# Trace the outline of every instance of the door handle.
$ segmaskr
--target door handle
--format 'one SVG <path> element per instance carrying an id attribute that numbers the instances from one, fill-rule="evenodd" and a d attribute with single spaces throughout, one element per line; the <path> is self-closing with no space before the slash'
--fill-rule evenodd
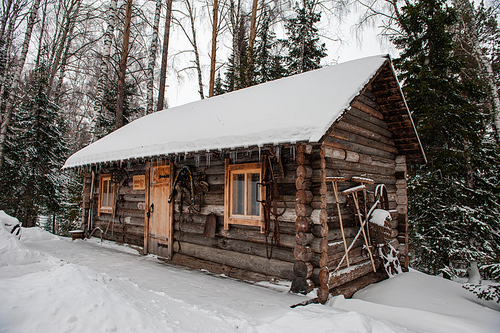
<path id="1" fill-rule="evenodd" d="M 150 218 L 151 214 L 152 212 L 153 214 L 154 208 L 154 204 L 152 203 L 149 208 L 147 213 L 147 217 Z"/>

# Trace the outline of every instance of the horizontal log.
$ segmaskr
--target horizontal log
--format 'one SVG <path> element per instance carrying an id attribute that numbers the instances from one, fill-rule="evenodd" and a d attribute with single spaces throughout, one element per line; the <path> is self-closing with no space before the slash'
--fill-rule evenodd
<path id="1" fill-rule="evenodd" d="M 328 248 L 327 253 L 330 255 L 332 255 L 339 252 L 345 252 L 345 250 L 343 240 L 338 240 L 340 241 L 329 242 L 328 244 Z M 352 247 L 357 247 L 362 246 L 363 242 L 364 241 L 360 239 L 361 237 L 359 238 L 357 239 L 355 243 Z M 353 238 L 346 238 L 346 242 L 348 247 L 352 244 L 353 240 Z"/>
<path id="2" fill-rule="evenodd" d="M 313 145 L 309 144 L 306 144 L 305 143 L 298 145 L 296 148 L 297 153 L 301 154 L 299 153 L 311 154 L 313 150 Z"/>
<path id="3" fill-rule="evenodd" d="M 360 98 L 358 98 L 351 103 L 351 106 L 360 110 L 371 116 L 375 117 L 380 120 L 383 120 L 384 118 L 382 113 L 373 107 L 372 107 L 374 104 L 371 106 L 365 103 L 370 103 L 368 98 L 366 97 L 364 98 L 360 96 Z"/>
<path id="4" fill-rule="evenodd" d="M 306 179 L 303 177 L 297 177 L 295 184 L 296 184 L 296 189 L 299 190 L 310 190 L 311 188 L 311 183 L 310 179 Z"/>
<path id="5" fill-rule="evenodd" d="M 299 261 L 309 262 L 312 257 L 312 251 L 310 247 L 303 246 L 301 245 L 297 245 L 294 249 L 294 258 Z"/>
<path id="6" fill-rule="evenodd" d="M 373 156 L 377 156 L 389 159 L 395 160 L 396 154 L 386 151 L 357 143 L 351 142 L 345 140 L 339 139 L 333 137 L 327 136 L 324 140 L 324 144 L 335 148 L 342 149 L 353 152 L 355 151 L 362 154 Z"/>
<path id="7" fill-rule="evenodd" d="M 307 294 L 308 293 L 314 288 L 313 284 L 308 283 L 307 279 L 303 277 L 295 277 L 292 282 L 291 284 L 290 291 L 293 293 Z"/>
<path id="8" fill-rule="evenodd" d="M 338 286 L 331 289 L 330 292 L 333 296 L 342 295 L 346 298 L 350 298 L 358 291 L 362 289 L 371 284 L 379 282 L 387 278 L 385 271 L 381 269 L 376 272 L 371 272 L 361 277 Z"/>
<path id="9" fill-rule="evenodd" d="M 311 263 L 307 262 L 299 261 L 294 262 L 294 266 L 293 270 L 296 277 L 308 278 L 312 276 L 311 275 L 313 271 L 313 266 Z"/>
<path id="10" fill-rule="evenodd" d="M 298 165 L 296 173 L 297 177 L 302 177 L 306 179 L 309 179 L 311 176 L 313 172 L 313 170 L 310 166 L 302 165 Z"/>
<path id="11" fill-rule="evenodd" d="M 342 240 L 342 231 L 339 227 L 338 229 L 329 229 L 329 233 L 325 236 L 326 238 L 329 242 L 331 241 Z M 351 238 L 355 236 L 359 229 L 360 228 L 350 227 L 344 227 L 344 236 L 347 240 L 347 238 Z"/>
<path id="12" fill-rule="evenodd" d="M 210 272 L 214 274 L 221 274 L 234 278 L 246 281 L 258 282 L 265 281 L 271 281 L 276 279 L 277 277 L 267 275 L 225 265 L 205 260 L 203 260 L 186 255 L 175 252 L 171 260 L 164 260 L 168 264 L 172 264 L 179 265 L 195 269 L 205 270 Z"/>
<path id="13" fill-rule="evenodd" d="M 311 155 L 303 153 L 297 153 L 296 157 L 296 161 L 298 165 L 310 165 L 311 161 Z"/>
<path id="14" fill-rule="evenodd" d="M 349 252 L 349 266 L 353 266 L 369 259 L 367 256 L 364 256 L 360 253 L 362 253 L 362 247 L 359 247 L 355 249 L 351 249 Z M 341 257 L 328 262 L 327 267 L 330 273 L 336 270 L 337 268 L 342 269 L 347 267 L 347 259 L 344 259 L 339 267 L 339 263 L 342 261 L 343 253 Z"/>
<path id="15" fill-rule="evenodd" d="M 262 244 L 266 244 L 266 238 L 265 234 L 260 232 L 260 228 L 256 227 L 239 227 L 232 225 L 229 231 L 219 227 L 217 235 L 224 237 L 231 239 L 245 240 L 246 241 Z M 295 236 L 290 235 L 286 234 L 280 234 L 280 241 L 279 246 L 288 248 L 293 249 L 296 245 Z M 268 244 L 270 243 L 270 240 L 267 240 Z"/>
<path id="16" fill-rule="evenodd" d="M 341 285 L 359 278 L 372 272 L 373 272 L 372 264 L 370 260 L 369 260 L 355 266 L 351 266 L 351 267 L 340 270 L 335 273 L 330 273 L 328 280 L 328 288 L 331 289 L 337 287 Z"/>
<path id="17" fill-rule="evenodd" d="M 295 277 L 293 271 L 293 263 L 286 262 L 274 259 L 261 258 L 257 256 L 208 247 L 188 243 L 180 242 L 179 253 L 187 255 L 201 259 L 223 264 L 250 271 L 283 278 L 291 281 Z"/>
<path id="18" fill-rule="evenodd" d="M 310 218 L 302 217 L 297 217 L 296 221 L 295 222 L 295 228 L 296 232 L 307 232 L 310 230 L 310 226 L 312 222 Z"/>
<path id="19" fill-rule="evenodd" d="M 312 241 L 310 246 L 312 251 L 316 253 L 320 253 L 327 252 L 329 247 L 328 240 L 327 242 L 326 238 L 314 238 L 314 240 Z"/>
<path id="20" fill-rule="evenodd" d="M 303 190 L 298 190 L 296 193 L 296 202 L 300 204 L 308 204 L 312 202 L 313 200 L 313 195 L 311 191 Z"/>
<path id="21" fill-rule="evenodd" d="M 315 237 L 311 233 L 299 232 L 297 232 L 295 237 L 296 243 L 299 245 L 305 246 L 309 245 L 313 241 Z"/>
<path id="22" fill-rule="evenodd" d="M 313 210 L 311 206 L 306 204 L 296 204 L 295 209 L 295 213 L 297 217 L 310 217 Z"/>
<path id="23" fill-rule="evenodd" d="M 320 238 L 328 236 L 329 228 L 327 223 L 323 223 L 321 224 L 314 224 L 311 229 L 312 234 L 316 237 Z"/>
<path id="24" fill-rule="evenodd" d="M 323 286 L 327 286 L 328 282 L 328 270 L 325 266 L 321 268 L 314 268 L 312 273 L 311 276 L 311 280 L 316 284 L 314 285 Z"/>
<path id="25" fill-rule="evenodd" d="M 389 130 L 387 124 L 382 120 L 378 120 L 376 124 L 374 119 L 366 120 L 361 118 L 363 114 L 358 111 L 360 110 L 350 109 L 354 112 L 347 112 L 343 117 L 341 121 L 347 122 L 366 130 L 374 132 L 389 138 L 393 135 Z"/>
<path id="26" fill-rule="evenodd" d="M 321 267 L 325 267 L 328 265 L 329 257 L 327 253 L 324 252 L 320 254 L 313 253 L 313 254 L 310 261 L 313 266 L 321 268 Z"/>
<path id="27" fill-rule="evenodd" d="M 259 256 L 266 259 L 269 254 L 272 258 L 289 262 L 296 262 L 291 249 L 286 249 L 268 244 L 267 249 L 265 244 L 259 244 L 240 240 L 228 239 L 217 237 L 213 238 L 204 236 L 199 234 L 194 234 L 177 231 L 174 232 L 174 240 L 182 242 L 192 243 L 194 244 L 222 249 L 242 253 Z"/>

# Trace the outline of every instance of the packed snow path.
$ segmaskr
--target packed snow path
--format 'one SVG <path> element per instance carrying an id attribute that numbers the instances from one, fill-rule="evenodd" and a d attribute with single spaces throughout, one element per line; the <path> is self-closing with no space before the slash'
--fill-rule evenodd
<path id="1" fill-rule="evenodd" d="M 460 284 L 414 272 L 403 275 L 366 288 L 357 294 L 358 299 L 345 300 L 341 297 L 332 298 L 326 306 L 312 305 L 291 309 L 290 305 L 306 300 L 306 296 L 289 294 L 287 286 L 254 285 L 227 278 L 167 265 L 152 256 L 140 256 L 135 250 L 108 242 L 102 244 L 96 239 L 85 241 L 56 237 L 37 229 L 23 230 L 22 243 L 0 228 L 0 332 L 247 332 L 475 332 L 497 332 L 500 327 L 500 313 L 477 303 L 472 294 L 462 289 Z"/>

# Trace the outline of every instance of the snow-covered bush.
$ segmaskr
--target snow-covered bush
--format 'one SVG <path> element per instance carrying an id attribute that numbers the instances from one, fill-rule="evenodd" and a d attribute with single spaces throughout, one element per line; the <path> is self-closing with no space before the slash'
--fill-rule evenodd
<path id="1" fill-rule="evenodd" d="M 485 265 L 479 268 L 483 276 L 488 279 L 497 282 L 493 284 L 464 284 L 463 288 L 470 291 L 475 294 L 478 298 L 483 299 L 490 301 L 495 301 L 500 304 L 500 262 L 495 264 Z"/>

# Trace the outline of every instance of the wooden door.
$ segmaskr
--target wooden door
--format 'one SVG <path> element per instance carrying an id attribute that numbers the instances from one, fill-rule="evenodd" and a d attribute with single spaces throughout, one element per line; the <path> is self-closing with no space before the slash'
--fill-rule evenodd
<path id="1" fill-rule="evenodd" d="M 146 210 L 149 212 L 147 233 L 147 243 L 148 253 L 171 259 L 173 253 L 172 248 L 173 244 L 172 205 L 167 202 L 171 191 L 172 177 L 172 168 L 168 165 L 164 165 L 158 166 L 152 165 L 150 169 L 149 196 L 149 206 Z"/>

